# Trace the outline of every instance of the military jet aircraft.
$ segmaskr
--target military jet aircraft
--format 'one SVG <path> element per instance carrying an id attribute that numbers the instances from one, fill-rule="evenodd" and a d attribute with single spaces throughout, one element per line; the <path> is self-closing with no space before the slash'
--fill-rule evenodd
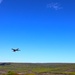
<path id="1" fill-rule="evenodd" d="M 20 51 L 19 48 L 15 49 L 12 48 L 13 52 Z"/>

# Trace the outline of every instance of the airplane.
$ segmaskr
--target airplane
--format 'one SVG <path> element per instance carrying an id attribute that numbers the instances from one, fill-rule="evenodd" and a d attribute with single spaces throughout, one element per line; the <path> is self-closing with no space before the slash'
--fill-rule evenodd
<path id="1" fill-rule="evenodd" d="M 20 51 L 19 48 L 15 49 L 12 48 L 13 52 Z"/>

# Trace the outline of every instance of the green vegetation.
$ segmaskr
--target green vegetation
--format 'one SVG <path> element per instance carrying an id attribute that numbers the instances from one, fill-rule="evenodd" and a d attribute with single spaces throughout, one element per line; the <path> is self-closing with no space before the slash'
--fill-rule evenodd
<path id="1" fill-rule="evenodd" d="M 0 75 L 38 75 L 36 74 L 41 75 L 44 73 L 44 75 L 48 75 L 46 74 L 50 75 L 48 74 L 53 75 L 61 75 L 59 74 L 64 75 L 75 75 L 75 64 L 73 64 L 63 63 L 64 64 L 56 63 L 52 64 L 54 63 L 44 63 L 46 64 L 42 63 L 43 64 L 39 63 L 34 64 L 32 63 L 12 63 L 8 64 L 0 64 L 0 73 L 3 73 L 1 74 Z"/>
<path id="2" fill-rule="evenodd" d="M 11 71 L 7 71 L 9 72 L 5 75 L 20 75 L 16 73 Z"/>

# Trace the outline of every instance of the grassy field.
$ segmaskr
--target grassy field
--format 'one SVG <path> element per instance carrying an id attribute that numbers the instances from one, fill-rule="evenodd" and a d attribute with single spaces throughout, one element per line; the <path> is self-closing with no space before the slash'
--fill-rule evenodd
<path id="1" fill-rule="evenodd" d="M 73 63 L 0 63 L 0 75 L 75 75 L 75 64 Z"/>

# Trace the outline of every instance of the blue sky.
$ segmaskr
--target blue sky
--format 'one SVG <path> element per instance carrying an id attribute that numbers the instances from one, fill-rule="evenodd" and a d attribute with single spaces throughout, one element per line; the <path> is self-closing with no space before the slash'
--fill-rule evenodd
<path id="1" fill-rule="evenodd" d="M 70 62 L 74 63 L 75 61 L 75 0 L 0 0 L 0 62 L 31 62 L 35 63 L 36 62 Z M 11 48 L 20 48 L 21 51 L 17 52 L 12 52 Z"/>

